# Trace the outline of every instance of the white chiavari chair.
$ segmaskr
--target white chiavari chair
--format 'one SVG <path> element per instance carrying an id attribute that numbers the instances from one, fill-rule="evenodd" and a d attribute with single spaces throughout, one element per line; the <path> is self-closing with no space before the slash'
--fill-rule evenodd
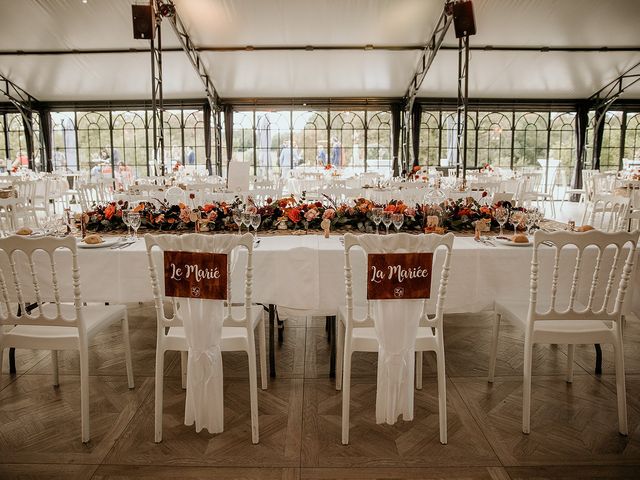
<path id="1" fill-rule="evenodd" d="M 619 231 L 627 229 L 625 224 L 628 217 L 627 216 L 631 199 L 628 197 L 618 196 L 607 194 L 594 194 L 587 205 L 583 215 L 582 224 L 586 223 L 597 229 L 609 232 Z"/>
<path id="2" fill-rule="evenodd" d="M 168 187 L 164 193 L 164 200 L 170 205 L 176 205 L 180 203 L 186 203 L 187 196 L 184 190 L 177 186 Z"/>
<path id="3" fill-rule="evenodd" d="M 261 379 L 261 389 L 267 389 L 266 344 L 265 322 L 263 320 L 263 307 L 251 303 L 253 278 L 252 265 L 253 235 L 247 234 L 242 236 L 222 234 L 213 236 L 197 234 L 175 235 L 155 235 L 146 234 L 145 239 L 149 263 L 149 268 L 155 301 L 157 324 L 156 362 L 155 377 L 155 431 L 154 438 L 156 443 L 162 441 L 163 384 L 164 376 L 164 357 L 166 351 L 180 351 L 182 367 L 182 387 L 187 388 L 186 376 L 189 346 L 185 329 L 185 322 L 194 333 L 196 326 L 188 324 L 197 320 L 189 317 L 190 308 L 184 308 L 178 297 L 166 297 L 163 288 L 164 273 L 162 257 L 156 254 L 167 250 L 218 253 L 226 253 L 230 256 L 237 248 L 245 248 L 247 252 L 246 267 L 242 271 L 244 289 L 242 301 L 239 305 L 232 304 L 231 300 L 225 302 L 223 319 L 209 318 L 213 322 L 222 320 L 219 351 L 242 351 L 248 354 L 250 390 L 252 434 L 252 442 L 257 444 L 259 439 L 258 418 L 256 359 L 254 333 L 258 333 Z M 233 299 L 240 294 L 235 295 L 231 288 L 232 274 L 232 265 L 228 265 L 228 298 Z"/>
<path id="4" fill-rule="evenodd" d="M 367 254 L 378 253 L 433 252 L 434 264 L 431 285 L 432 299 L 418 300 L 417 318 L 393 318 L 398 322 L 416 322 L 417 329 L 415 337 L 415 380 L 417 389 L 422 389 L 422 351 L 434 351 L 437 359 L 440 441 L 443 445 L 447 442 L 446 386 L 443 329 L 443 311 L 449 276 L 450 258 L 454 237 L 452 233 L 444 235 L 413 235 L 401 233 L 393 236 L 359 235 L 344 234 L 345 262 L 346 305 L 339 309 L 337 321 L 336 390 L 343 390 L 342 418 L 342 444 L 349 444 L 349 428 L 351 368 L 352 353 L 356 351 L 379 352 L 380 346 L 395 342 L 388 336 L 403 335 L 401 326 L 390 330 L 383 325 L 377 313 L 379 302 L 397 302 L 395 314 L 401 311 L 399 303 L 407 300 L 368 301 L 366 296 Z M 413 372 L 413 361 L 408 361 L 405 367 L 410 369 L 409 373 Z M 413 394 L 413 384 L 411 380 L 411 399 Z"/>
<path id="5" fill-rule="evenodd" d="M 560 231 L 551 233 L 537 231 L 534 236 L 533 254 L 531 268 L 529 302 L 518 299 L 496 299 L 492 344 L 490 349 L 489 382 L 494 381 L 500 321 L 503 316 L 525 327 L 524 363 L 523 408 L 522 433 L 530 433 L 530 421 L 533 344 L 568 344 L 567 374 L 566 381 L 571 383 L 573 376 L 573 357 L 576 344 L 612 344 L 614 348 L 619 432 L 624 435 L 628 434 L 622 328 L 625 298 L 636 254 L 636 247 L 640 232 L 626 232 L 608 233 L 597 231 L 581 233 Z M 547 245 L 552 245 L 545 259 L 541 252 Z"/>
<path id="6" fill-rule="evenodd" d="M 34 239 L 15 236 L 0 239 L 0 254 L 6 269 L 0 270 L 0 289 L 2 293 L 2 306 L 0 310 L 0 325 L 12 327 L 7 331 L 0 330 L 0 364 L 4 348 L 17 348 L 50 350 L 53 367 L 53 378 L 55 387 L 59 384 L 57 352 L 61 350 L 78 350 L 80 358 L 80 386 L 82 443 L 90 440 L 89 405 L 89 345 L 94 336 L 111 325 L 120 324 L 124 347 L 128 386 L 134 389 L 127 311 L 124 305 L 97 305 L 85 306 L 82 301 L 80 272 L 78 267 L 76 238 L 70 236 L 63 238 L 46 237 Z M 69 283 L 72 287 L 73 303 L 61 302 L 61 286 L 58 282 L 66 276 L 70 279 Z M 71 255 L 70 268 L 62 268 L 60 255 Z M 20 306 L 21 315 L 14 313 L 16 304 Z M 26 308 L 31 302 L 35 302 L 35 309 Z"/>

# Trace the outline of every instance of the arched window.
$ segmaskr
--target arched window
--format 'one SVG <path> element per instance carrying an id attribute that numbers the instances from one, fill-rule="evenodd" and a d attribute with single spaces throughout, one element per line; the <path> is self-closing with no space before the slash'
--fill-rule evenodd
<path id="1" fill-rule="evenodd" d="M 620 143 L 622 116 L 622 112 L 618 111 L 609 111 L 605 113 L 602 142 L 600 156 L 600 170 L 618 170 L 620 163 Z M 596 120 L 594 116 L 592 123 Z"/>
<path id="2" fill-rule="evenodd" d="M 6 126 L 5 119 L 6 118 L 4 114 L 0 114 L 0 158 L 10 160 L 10 157 L 8 156 L 7 149 L 8 145 L 6 145 L 5 140 L 5 134 L 4 134 Z M 10 161 L 6 166 L 8 168 L 10 165 Z"/>
<path id="3" fill-rule="evenodd" d="M 74 112 L 51 112 L 53 134 L 52 138 L 53 158 L 53 164 L 54 170 L 60 169 L 64 170 L 68 169 L 79 170 L 76 133 L 75 124 L 75 116 Z"/>
<path id="4" fill-rule="evenodd" d="M 6 116 L 9 152 L 9 160 L 13 161 L 19 155 L 27 156 L 27 146 L 23 118 L 20 113 L 8 113 Z"/>
<path id="5" fill-rule="evenodd" d="M 514 153 L 513 164 L 514 168 L 519 168 L 529 170 L 539 169 L 538 159 L 546 159 L 548 146 L 547 139 L 547 120 L 539 113 L 533 112 L 516 114 L 514 134 Z"/>
<path id="6" fill-rule="evenodd" d="M 77 128 L 79 163 L 80 169 L 93 169 L 94 173 L 102 170 L 102 173 L 111 175 L 111 162 L 109 122 L 107 112 L 87 112 L 78 114 L 77 119 Z"/>
<path id="7" fill-rule="evenodd" d="M 143 175 L 147 175 L 147 150 L 146 146 L 147 138 L 145 120 L 143 111 L 128 111 L 126 112 L 113 112 L 113 148 L 114 164 L 117 168 L 119 162 L 124 162 L 124 164 L 134 170 L 138 176 Z"/>
<path id="8" fill-rule="evenodd" d="M 254 162 L 253 155 L 253 146 L 254 142 L 253 131 L 253 112 L 234 112 L 233 117 L 234 122 L 233 127 L 233 143 L 232 158 L 235 160 L 249 162 L 252 166 Z M 226 155 L 223 159 L 223 165 L 226 165 Z M 222 132 L 222 138 L 225 139 L 223 127 Z"/>
<path id="9" fill-rule="evenodd" d="M 457 112 L 443 112 L 442 119 L 442 145 L 441 154 L 442 158 L 447 158 L 450 166 L 454 167 L 456 163 L 457 147 Z M 471 113 L 467 113 L 467 166 L 473 166 L 475 163 L 475 120 Z M 460 165 L 462 166 L 463 160 L 463 156 L 461 152 L 460 157 Z"/>
<path id="10" fill-rule="evenodd" d="M 331 114 L 331 146 L 329 158 L 332 164 L 343 167 L 351 167 L 359 171 L 364 170 L 364 139 L 365 129 L 364 112 L 346 111 L 341 112 L 336 112 Z"/>
<path id="11" fill-rule="evenodd" d="M 182 142 L 183 126 L 181 118 L 182 114 L 182 110 L 170 110 L 165 112 L 163 118 L 164 122 L 164 146 L 165 166 L 166 172 L 171 172 L 177 163 L 184 165 L 184 155 Z"/>
<path id="12" fill-rule="evenodd" d="M 297 150 L 299 159 L 298 165 L 302 165 L 312 167 L 321 166 L 327 163 L 328 158 L 327 135 L 328 135 L 326 114 L 322 112 L 310 111 L 293 111 L 293 150 Z"/>
<path id="13" fill-rule="evenodd" d="M 256 159 L 257 167 L 256 174 L 261 177 L 269 177 L 276 174 L 280 174 L 282 167 L 286 170 L 290 169 L 298 157 L 299 153 L 292 148 L 291 141 L 290 119 L 291 111 L 264 111 L 262 112 L 256 112 Z M 273 169 L 277 167 L 277 173 Z"/>
<path id="14" fill-rule="evenodd" d="M 498 112 L 480 112 L 479 117 L 477 155 L 477 164 L 481 166 L 488 163 L 493 166 L 510 167 L 511 157 L 512 129 L 510 114 Z"/>
<path id="15" fill-rule="evenodd" d="M 423 112 L 422 113 L 420 128 L 420 139 L 419 164 L 424 165 L 440 165 L 439 150 L 440 126 L 437 112 Z"/>
<path id="16" fill-rule="evenodd" d="M 204 135 L 203 110 L 184 110 L 184 131 L 185 165 L 195 168 L 196 165 L 204 166 L 206 162 Z"/>
<path id="17" fill-rule="evenodd" d="M 382 111 L 380 112 L 371 112 L 368 114 L 367 135 L 366 169 L 386 173 L 392 168 L 392 150 L 391 127 L 391 115 L 389 111 Z"/>
<path id="18" fill-rule="evenodd" d="M 571 173 L 576 161 L 575 113 L 571 112 L 565 113 L 559 113 L 551 112 L 549 155 L 549 160 L 559 160 L 560 164 L 559 168 L 564 172 L 564 179 L 568 181 L 571 179 Z M 561 180 L 561 176 L 557 176 L 557 181 Z"/>
<path id="19" fill-rule="evenodd" d="M 627 124 L 625 140 L 625 145 L 624 158 L 631 160 L 640 161 L 640 113 L 630 114 L 627 116 Z"/>

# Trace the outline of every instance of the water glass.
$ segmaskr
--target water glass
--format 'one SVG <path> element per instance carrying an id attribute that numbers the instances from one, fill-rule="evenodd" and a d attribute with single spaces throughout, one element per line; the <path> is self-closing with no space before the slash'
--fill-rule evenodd
<path id="1" fill-rule="evenodd" d="M 233 220 L 234 222 L 237 226 L 239 230 L 239 234 L 241 234 L 242 219 L 241 212 L 239 209 L 235 209 L 232 213 Z"/>
<path id="2" fill-rule="evenodd" d="M 495 218 L 499 225 L 500 229 L 499 236 L 503 236 L 503 229 L 509 217 L 509 210 L 504 207 L 497 207 L 494 212 Z"/>
<path id="3" fill-rule="evenodd" d="M 400 213 L 396 213 L 391 216 L 391 217 L 393 224 L 396 228 L 396 232 L 399 232 L 404 222 L 404 214 Z"/>
<path id="4" fill-rule="evenodd" d="M 127 227 L 127 236 L 125 237 L 125 241 L 131 238 L 131 225 L 129 219 L 129 214 L 133 211 L 129 209 L 126 210 L 123 210 L 122 214 L 122 218 L 123 222 Z"/>
<path id="5" fill-rule="evenodd" d="M 247 228 L 247 232 L 251 231 L 250 230 L 251 220 L 251 213 L 246 211 L 245 211 L 241 213 L 241 221 L 243 225 Z"/>
<path id="6" fill-rule="evenodd" d="M 255 237 L 257 240 L 257 232 L 261 222 L 261 215 L 259 214 L 252 214 L 250 218 L 251 218 L 250 224 L 255 230 Z"/>
<path id="7" fill-rule="evenodd" d="M 133 230 L 134 231 L 133 240 L 136 241 L 137 239 L 137 231 L 141 224 L 141 216 L 139 212 L 130 212 L 128 216 L 129 220 L 129 224 Z"/>
<path id="8" fill-rule="evenodd" d="M 382 215 L 382 223 L 385 225 L 386 229 L 386 233 L 388 236 L 389 232 L 389 226 L 391 225 L 392 221 L 392 213 L 387 211 L 384 211 Z"/>
<path id="9" fill-rule="evenodd" d="M 374 223 L 376 227 L 376 234 L 379 234 L 379 225 L 382 221 L 383 209 L 378 207 L 374 207 L 376 208 L 372 208 L 371 212 L 372 212 L 371 218 Z"/>

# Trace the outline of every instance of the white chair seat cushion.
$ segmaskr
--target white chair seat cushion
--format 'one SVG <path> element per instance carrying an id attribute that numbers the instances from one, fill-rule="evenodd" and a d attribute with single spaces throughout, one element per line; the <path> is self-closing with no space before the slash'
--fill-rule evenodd
<path id="1" fill-rule="evenodd" d="M 228 326 L 231 321 L 227 320 L 222 330 L 222 351 L 240 349 L 235 342 L 236 340 L 244 341 L 247 337 L 247 330 L 243 327 Z M 170 350 L 187 351 L 187 347 L 186 338 L 183 325 L 182 326 L 170 327 L 166 337 L 165 350 Z M 252 329 L 255 329 L 262 317 L 263 313 L 263 307 L 259 305 L 251 306 L 251 323 Z M 240 306 L 231 308 L 231 315 L 234 320 L 243 318 L 245 311 L 245 307 Z"/>
<path id="2" fill-rule="evenodd" d="M 590 343 L 599 341 L 606 342 L 610 341 L 612 331 L 607 322 L 596 320 L 546 320 L 534 322 L 534 341 L 539 342 L 561 343 L 563 334 L 567 336 L 568 343 L 577 344 Z M 496 313 L 506 317 L 510 320 L 524 326 L 527 318 L 529 306 L 527 302 L 512 300 L 496 300 L 494 309 Z M 576 302 L 575 306 L 576 310 L 582 310 L 586 308 L 583 304 Z M 539 306 L 538 311 L 544 311 L 548 308 Z"/>
<path id="3" fill-rule="evenodd" d="M 28 341 L 32 348 L 47 348 L 48 341 L 54 341 L 58 342 L 69 341 L 72 349 L 79 338 L 77 327 L 28 325 L 18 325 L 5 333 L 4 344 L 18 347 L 24 342 Z M 124 318 L 126 311 L 126 307 L 121 305 L 92 305 L 81 307 L 86 326 L 87 336 L 90 338 L 105 327 Z M 63 318 L 75 318 L 75 307 L 71 304 L 62 304 L 61 309 Z M 56 306 L 52 304 L 47 304 L 42 307 L 45 316 L 52 317 L 56 316 Z M 38 312 L 37 308 L 34 313 Z M 41 346 L 37 347 L 36 343 Z"/>

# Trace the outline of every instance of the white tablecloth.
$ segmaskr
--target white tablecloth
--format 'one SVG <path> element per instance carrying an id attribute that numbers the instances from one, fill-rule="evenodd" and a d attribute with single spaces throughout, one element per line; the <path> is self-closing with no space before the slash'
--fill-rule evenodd
<path id="1" fill-rule="evenodd" d="M 254 250 L 253 265 L 253 302 L 270 303 L 289 309 L 328 315 L 334 314 L 345 301 L 344 262 L 344 250 L 337 234 L 326 239 L 321 235 L 304 235 L 300 236 L 274 236 L 262 237 L 259 246 Z M 516 247 L 500 245 L 491 248 L 478 243 L 471 237 L 457 237 L 454 242 L 451 264 L 450 280 L 445 309 L 447 313 L 479 312 L 492 309 L 495 298 L 509 294 L 527 301 L 529 293 L 529 278 L 532 247 Z M 144 242 L 140 239 L 138 243 L 124 249 L 113 250 L 108 248 L 90 249 L 78 249 L 82 296 L 85 301 L 107 301 L 118 303 L 153 301 Z M 72 298 L 69 276 L 59 276 L 62 298 Z M 627 293 L 632 296 L 634 291 L 640 291 L 640 268 L 636 262 L 634 280 Z M 640 314 L 640 295 L 636 294 L 627 304 L 636 315 Z M 56 262 L 60 269 L 69 264 L 69 256 L 62 254 Z M 8 272 L 4 259 L 0 259 L 3 272 Z M 241 268 L 244 263 L 240 257 L 237 265 Z M 234 296 L 239 290 L 235 287 Z"/>

